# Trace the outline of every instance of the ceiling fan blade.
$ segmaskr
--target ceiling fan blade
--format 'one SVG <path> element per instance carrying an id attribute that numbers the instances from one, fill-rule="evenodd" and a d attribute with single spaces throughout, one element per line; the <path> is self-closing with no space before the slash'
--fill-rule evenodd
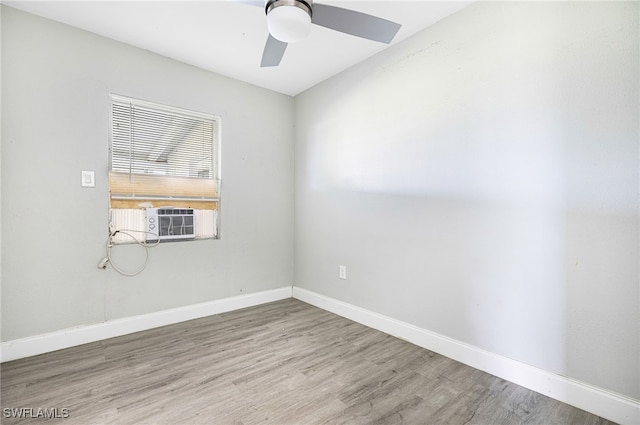
<path id="1" fill-rule="evenodd" d="M 348 34 L 375 41 L 382 42 L 388 44 L 393 40 L 401 25 L 385 19 L 359 12 L 334 6 L 315 3 L 313 7 L 312 23 Z"/>
<path id="2" fill-rule="evenodd" d="M 261 63 L 261 67 L 269 67 L 278 66 L 280 63 L 284 54 L 288 44 L 279 40 L 278 40 L 269 34 L 264 50 Z"/>

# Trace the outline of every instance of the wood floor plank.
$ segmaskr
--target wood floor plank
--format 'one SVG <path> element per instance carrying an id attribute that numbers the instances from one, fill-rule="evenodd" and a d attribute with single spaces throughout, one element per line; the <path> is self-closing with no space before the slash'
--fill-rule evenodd
<path id="1" fill-rule="evenodd" d="M 2 364 L 0 368 L 1 384 L 1 407 L 11 409 L 68 409 L 69 417 L 46 420 L 52 424 L 110 425 L 219 424 L 243 425 L 436 424 L 458 425 L 517 424 L 552 424 L 609 425 L 608 421 L 416 346 L 293 299 L 289 299 L 84 345 Z M 43 418 L 2 418 L 2 424 L 41 424 Z"/>

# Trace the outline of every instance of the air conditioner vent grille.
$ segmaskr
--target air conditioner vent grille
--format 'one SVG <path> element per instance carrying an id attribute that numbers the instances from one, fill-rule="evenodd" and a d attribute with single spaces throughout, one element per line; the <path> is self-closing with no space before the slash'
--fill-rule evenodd
<path id="1" fill-rule="evenodd" d="M 157 214 L 160 215 L 194 215 L 194 210 L 192 209 L 184 209 L 164 208 L 158 208 L 157 210 Z"/>
<path id="2" fill-rule="evenodd" d="M 191 239 L 195 238 L 195 233 L 196 227 L 194 210 L 189 208 L 188 209 L 180 208 L 162 207 L 164 208 L 148 208 L 146 211 L 146 216 L 147 236 L 147 240 L 156 240 L 165 241 Z"/>

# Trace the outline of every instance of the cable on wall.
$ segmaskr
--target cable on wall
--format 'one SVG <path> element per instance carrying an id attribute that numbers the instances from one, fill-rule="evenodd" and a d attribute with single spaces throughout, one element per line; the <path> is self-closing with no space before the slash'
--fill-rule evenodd
<path id="1" fill-rule="evenodd" d="M 122 275 L 129 277 L 136 276 L 147 268 L 149 257 L 149 249 L 157 246 L 160 242 L 160 240 L 157 234 L 151 232 L 125 229 L 120 230 L 111 230 L 106 242 L 106 256 L 98 264 L 98 268 L 102 269 L 106 269 L 107 265 L 110 263 L 114 270 Z M 137 244 L 145 248 L 145 261 L 141 268 L 134 272 L 127 272 L 116 266 L 111 256 L 111 249 L 115 244 L 113 241 L 114 236 L 119 233 L 129 236 Z M 146 240 L 141 240 L 132 234 L 132 232 L 151 234 L 159 239 L 150 245 Z"/>

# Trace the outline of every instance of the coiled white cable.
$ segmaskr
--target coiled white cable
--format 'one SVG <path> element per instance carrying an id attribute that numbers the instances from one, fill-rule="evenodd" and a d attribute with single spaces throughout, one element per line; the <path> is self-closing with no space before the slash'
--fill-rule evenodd
<path id="1" fill-rule="evenodd" d="M 160 243 L 159 237 L 156 242 L 149 244 L 145 240 L 141 240 L 134 236 L 131 232 L 150 234 L 158 238 L 158 235 L 154 233 L 146 231 L 131 230 L 127 229 L 123 229 L 121 230 L 114 230 L 109 233 L 106 244 L 106 256 L 98 265 L 98 267 L 104 270 L 109 262 L 115 271 L 125 276 L 130 277 L 136 276 L 147 268 L 149 257 L 149 249 L 155 247 Z M 143 266 L 135 272 L 126 272 L 116 266 L 111 256 L 111 249 L 115 244 L 113 241 L 114 236 L 119 233 L 129 236 L 132 239 L 139 245 L 145 248 L 145 260 Z"/>

